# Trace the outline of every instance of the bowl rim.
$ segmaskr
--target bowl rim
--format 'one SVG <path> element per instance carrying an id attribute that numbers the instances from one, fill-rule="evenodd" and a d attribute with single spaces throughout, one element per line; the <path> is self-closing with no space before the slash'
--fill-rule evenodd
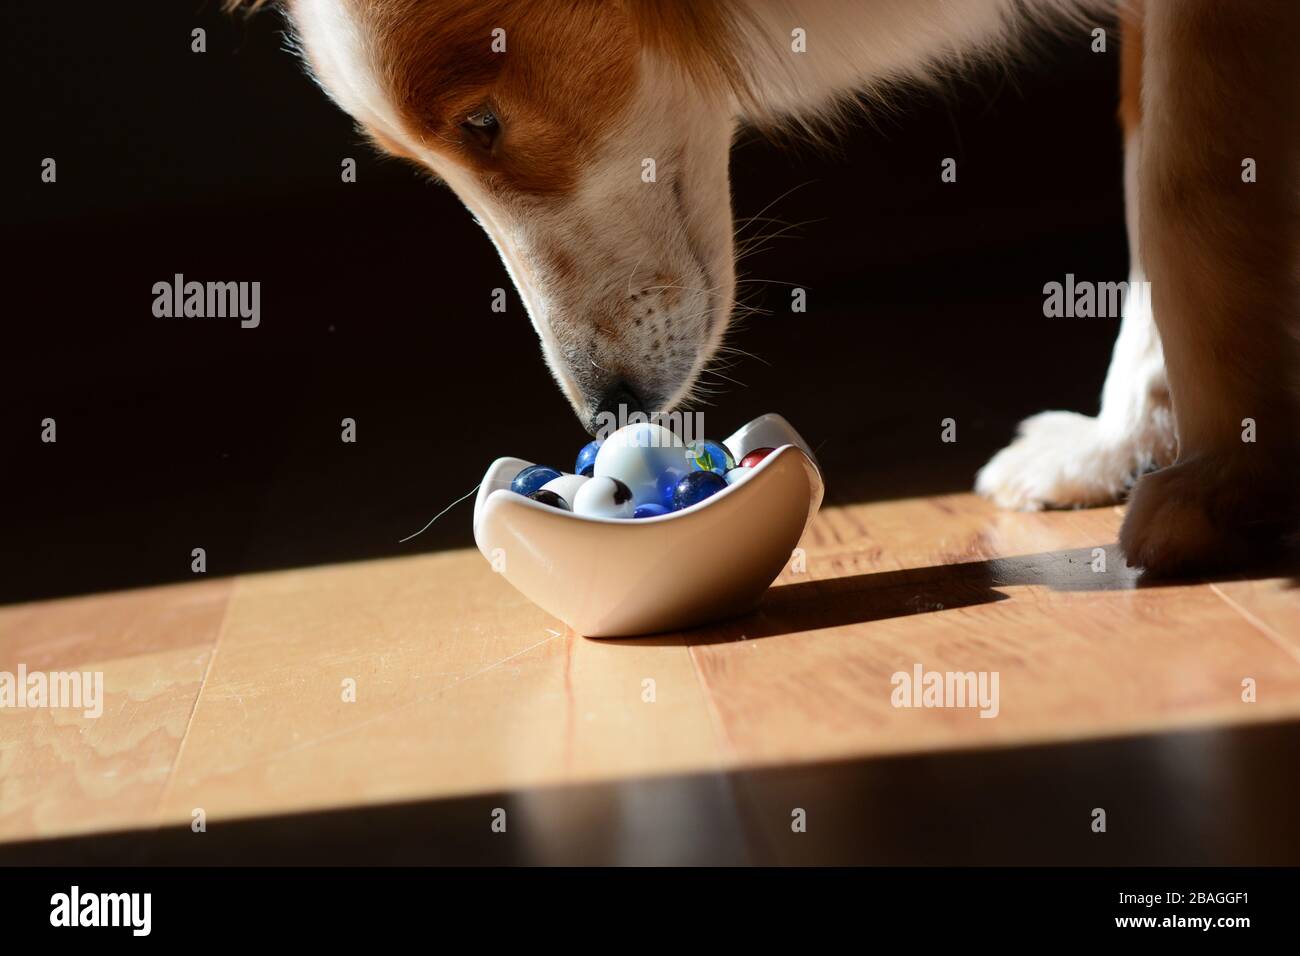
<path id="1" fill-rule="evenodd" d="M 761 447 L 770 447 L 774 449 L 744 480 L 727 486 L 694 505 L 662 515 L 642 519 L 601 517 L 559 510 L 510 491 L 503 468 L 513 469 L 511 477 L 521 469 L 538 463 L 510 456 L 503 456 L 493 461 L 485 471 L 474 500 L 473 529 L 476 540 L 489 501 L 497 502 L 498 492 L 506 492 L 512 501 L 502 501 L 501 506 L 537 508 L 556 518 L 577 520 L 595 524 L 609 524 L 624 527 L 651 526 L 696 512 L 724 498 L 735 489 L 743 488 L 758 480 L 770 463 L 786 457 L 793 451 L 798 452 L 812 471 L 824 495 L 824 477 L 813 451 L 794 427 L 780 413 L 768 412 L 755 417 L 738 428 L 722 442 L 739 462 L 749 452 Z M 771 445 L 755 444 L 750 437 L 766 429 L 782 439 Z M 562 477 L 573 477 L 571 473 L 561 472 Z"/>
<path id="2" fill-rule="evenodd" d="M 617 525 L 623 527 L 646 526 L 671 520 L 694 513 L 722 499 L 729 494 L 754 482 L 769 465 L 790 452 L 796 453 L 816 467 L 815 463 L 798 445 L 785 444 L 778 447 L 753 469 L 752 473 L 739 482 L 726 485 L 723 489 L 692 505 L 666 514 L 645 518 L 619 518 L 578 514 L 571 511 L 562 511 L 514 492 L 507 488 L 495 488 L 485 497 L 484 505 L 503 494 L 508 496 L 519 505 L 590 523 Z"/>

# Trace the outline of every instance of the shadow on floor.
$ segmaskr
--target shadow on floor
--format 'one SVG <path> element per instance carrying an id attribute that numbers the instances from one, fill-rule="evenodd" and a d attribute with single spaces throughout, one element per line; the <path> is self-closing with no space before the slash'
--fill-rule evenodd
<path id="1" fill-rule="evenodd" d="M 1059 591 L 1105 592 L 1290 576 L 1292 588 L 1300 585 L 1295 558 L 1263 561 L 1247 571 L 1228 576 L 1181 580 L 1148 580 L 1140 571 L 1127 566 L 1114 543 L 1103 547 L 1104 565 L 1099 562 L 1092 547 L 890 571 L 879 571 L 838 578 L 787 583 L 768 590 L 753 613 L 732 620 L 679 633 L 637 638 L 602 639 L 603 644 L 702 645 L 757 639 L 950 610 L 1008 600 L 1010 595 L 998 589 L 1033 585 Z"/>

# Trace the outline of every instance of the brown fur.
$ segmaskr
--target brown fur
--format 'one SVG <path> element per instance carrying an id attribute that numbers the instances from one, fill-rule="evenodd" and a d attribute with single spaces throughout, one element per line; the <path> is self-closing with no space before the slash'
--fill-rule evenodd
<path id="1" fill-rule="evenodd" d="M 753 100 L 748 72 L 733 41 L 741 29 L 744 10 L 729 0 L 684 3 L 680 0 L 628 0 L 625 4 L 634 22 L 639 40 L 645 48 L 663 55 L 665 59 L 676 64 L 695 81 L 697 89 L 718 94 L 725 92 L 735 94 L 745 106 Z"/>
<path id="2" fill-rule="evenodd" d="M 1154 51 L 1144 62 L 1141 185 L 1142 249 L 1152 283 L 1154 313 L 1163 343 L 1179 436 L 1179 462 L 1140 481 L 1131 502 L 1120 540 L 1131 563 L 1169 573 L 1240 561 L 1250 554 L 1252 529 L 1295 520 L 1299 424 L 1295 387 L 1300 296 L 1296 265 L 1300 258 L 1300 212 L 1295 193 L 1295 172 L 1300 165 L 1299 96 L 1293 79 L 1300 6 L 1271 0 L 1147 0 L 1144 29 Z M 1242 182 L 1241 162 L 1247 155 L 1258 162 L 1258 182 Z M 1258 434 L 1252 443 L 1241 440 L 1246 418 L 1255 421 Z"/>
<path id="3" fill-rule="evenodd" d="M 1121 123 L 1126 133 L 1131 133 L 1138 127 L 1141 117 L 1141 80 L 1143 55 L 1142 16 L 1142 0 L 1131 0 L 1120 8 L 1121 56 L 1120 74 L 1121 96 L 1119 111 Z"/>
<path id="4" fill-rule="evenodd" d="M 374 39 L 382 80 L 412 139 L 475 169 L 492 190 L 541 196 L 571 190 L 584 156 L 599 143 L 625 105 L 635 85 L 637 44 L 631 21 L 613 4 L 589 0 L 557 4 L 522 4 L 508 0 L 482 0 L 473 4 L 411 0 L 353 0 L 354 15 Z M 501 121 L 500 148 L 488 153 L 476 147 L 458 127 L 468 114 L 488 103 Z M 508 55 L 492 52 L 492 30 L 505 29 Z"/>
<path id="5" fill-rule="evenodd" d="M 735 37 L 740 10 L 730 1 L 684 3 L 679 0 L 568 0 L 533 4 L 508 0 L 349 0 L 354 15 L 374 38 L 386 88 L 416 142 L 454 156 L 477 170 L 494 190 L 535 195 L 562 193 L 572 188 L 585 152 L 595 147 L 619 115 L 633 89 L 640 50 L 658 51 L 692 77 L 700 89 L 746 96 L 747 82 L 744 68 L 727 37 Z M 503 125 L 501 148 L 487 156 L 473 147 L 458 127 L 467 114 L 490 102 Z M 412 160 L 411 152 L 379 131 L 367 129 L 368 136 L 384 151 Z M 505 29 L 509 57 L 491 51 L 492 29 Z M 269 0 L 224 0 L 227 10 L 258 10 Z"/>

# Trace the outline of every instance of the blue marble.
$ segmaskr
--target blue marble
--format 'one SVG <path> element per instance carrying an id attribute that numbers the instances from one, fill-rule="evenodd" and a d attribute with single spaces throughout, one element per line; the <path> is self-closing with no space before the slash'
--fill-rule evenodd
<path id="1" fill-rule="evenodd" d="M 560 472 L 550 467 L 539 465 L 531 465 L 522 469 L 512 481 L 510 487 L 513 492 L 527 497 L 532 495 L 548 482 L 561 476 Z"/>
<path id="2" fill-rule="evenodd" d="M 658 478 L 659 503 L 666 507 L 669 511 L 674 510 L 674 497 L 676 488 L 681 479 L 688 473 L 687 467 L 684 463 L 681 468 L 668 468 L 661 472 Z"/>
<path id="3" fill-rule="evenodd" d="M 720 475 L 710 470 L 690 472 L 680 479 L 674 490 L 673 503 L 675 510 L 687 508 L 704 500 L 727 487 L 725 479 Z"/>
<path id="4" fill-rule="evenodd" d="M 662 516 L 670 513 L 670 509 L 663 505 L 655 503 L 646 503 L 636 507 L 634 514 L 634 518 L 646 518 Z"/>
<path id="5" fill-rule="evenodd" d="M 587 477 L 592 477 L 597 453 L 604 441 L 600 439 L 596 439 L 584 446 L 579 452 L 576 460 L 574 473 Z"/>

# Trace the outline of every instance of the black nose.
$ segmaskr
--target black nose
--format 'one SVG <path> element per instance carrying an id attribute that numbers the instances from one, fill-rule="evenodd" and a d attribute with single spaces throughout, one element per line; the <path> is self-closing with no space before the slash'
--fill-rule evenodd
<path id="1" fill-rule="evenodd" d="M 645 408 L 641 400 L 626 381 L 619 379 L 611 383 L 605 390 L 596 404 L 595 415 L 587 424 L 587 431 L 595 437 L 599 433 L 606 435 L 625 424 L 629 416 L 635 413 L 645 413 Z"/>

